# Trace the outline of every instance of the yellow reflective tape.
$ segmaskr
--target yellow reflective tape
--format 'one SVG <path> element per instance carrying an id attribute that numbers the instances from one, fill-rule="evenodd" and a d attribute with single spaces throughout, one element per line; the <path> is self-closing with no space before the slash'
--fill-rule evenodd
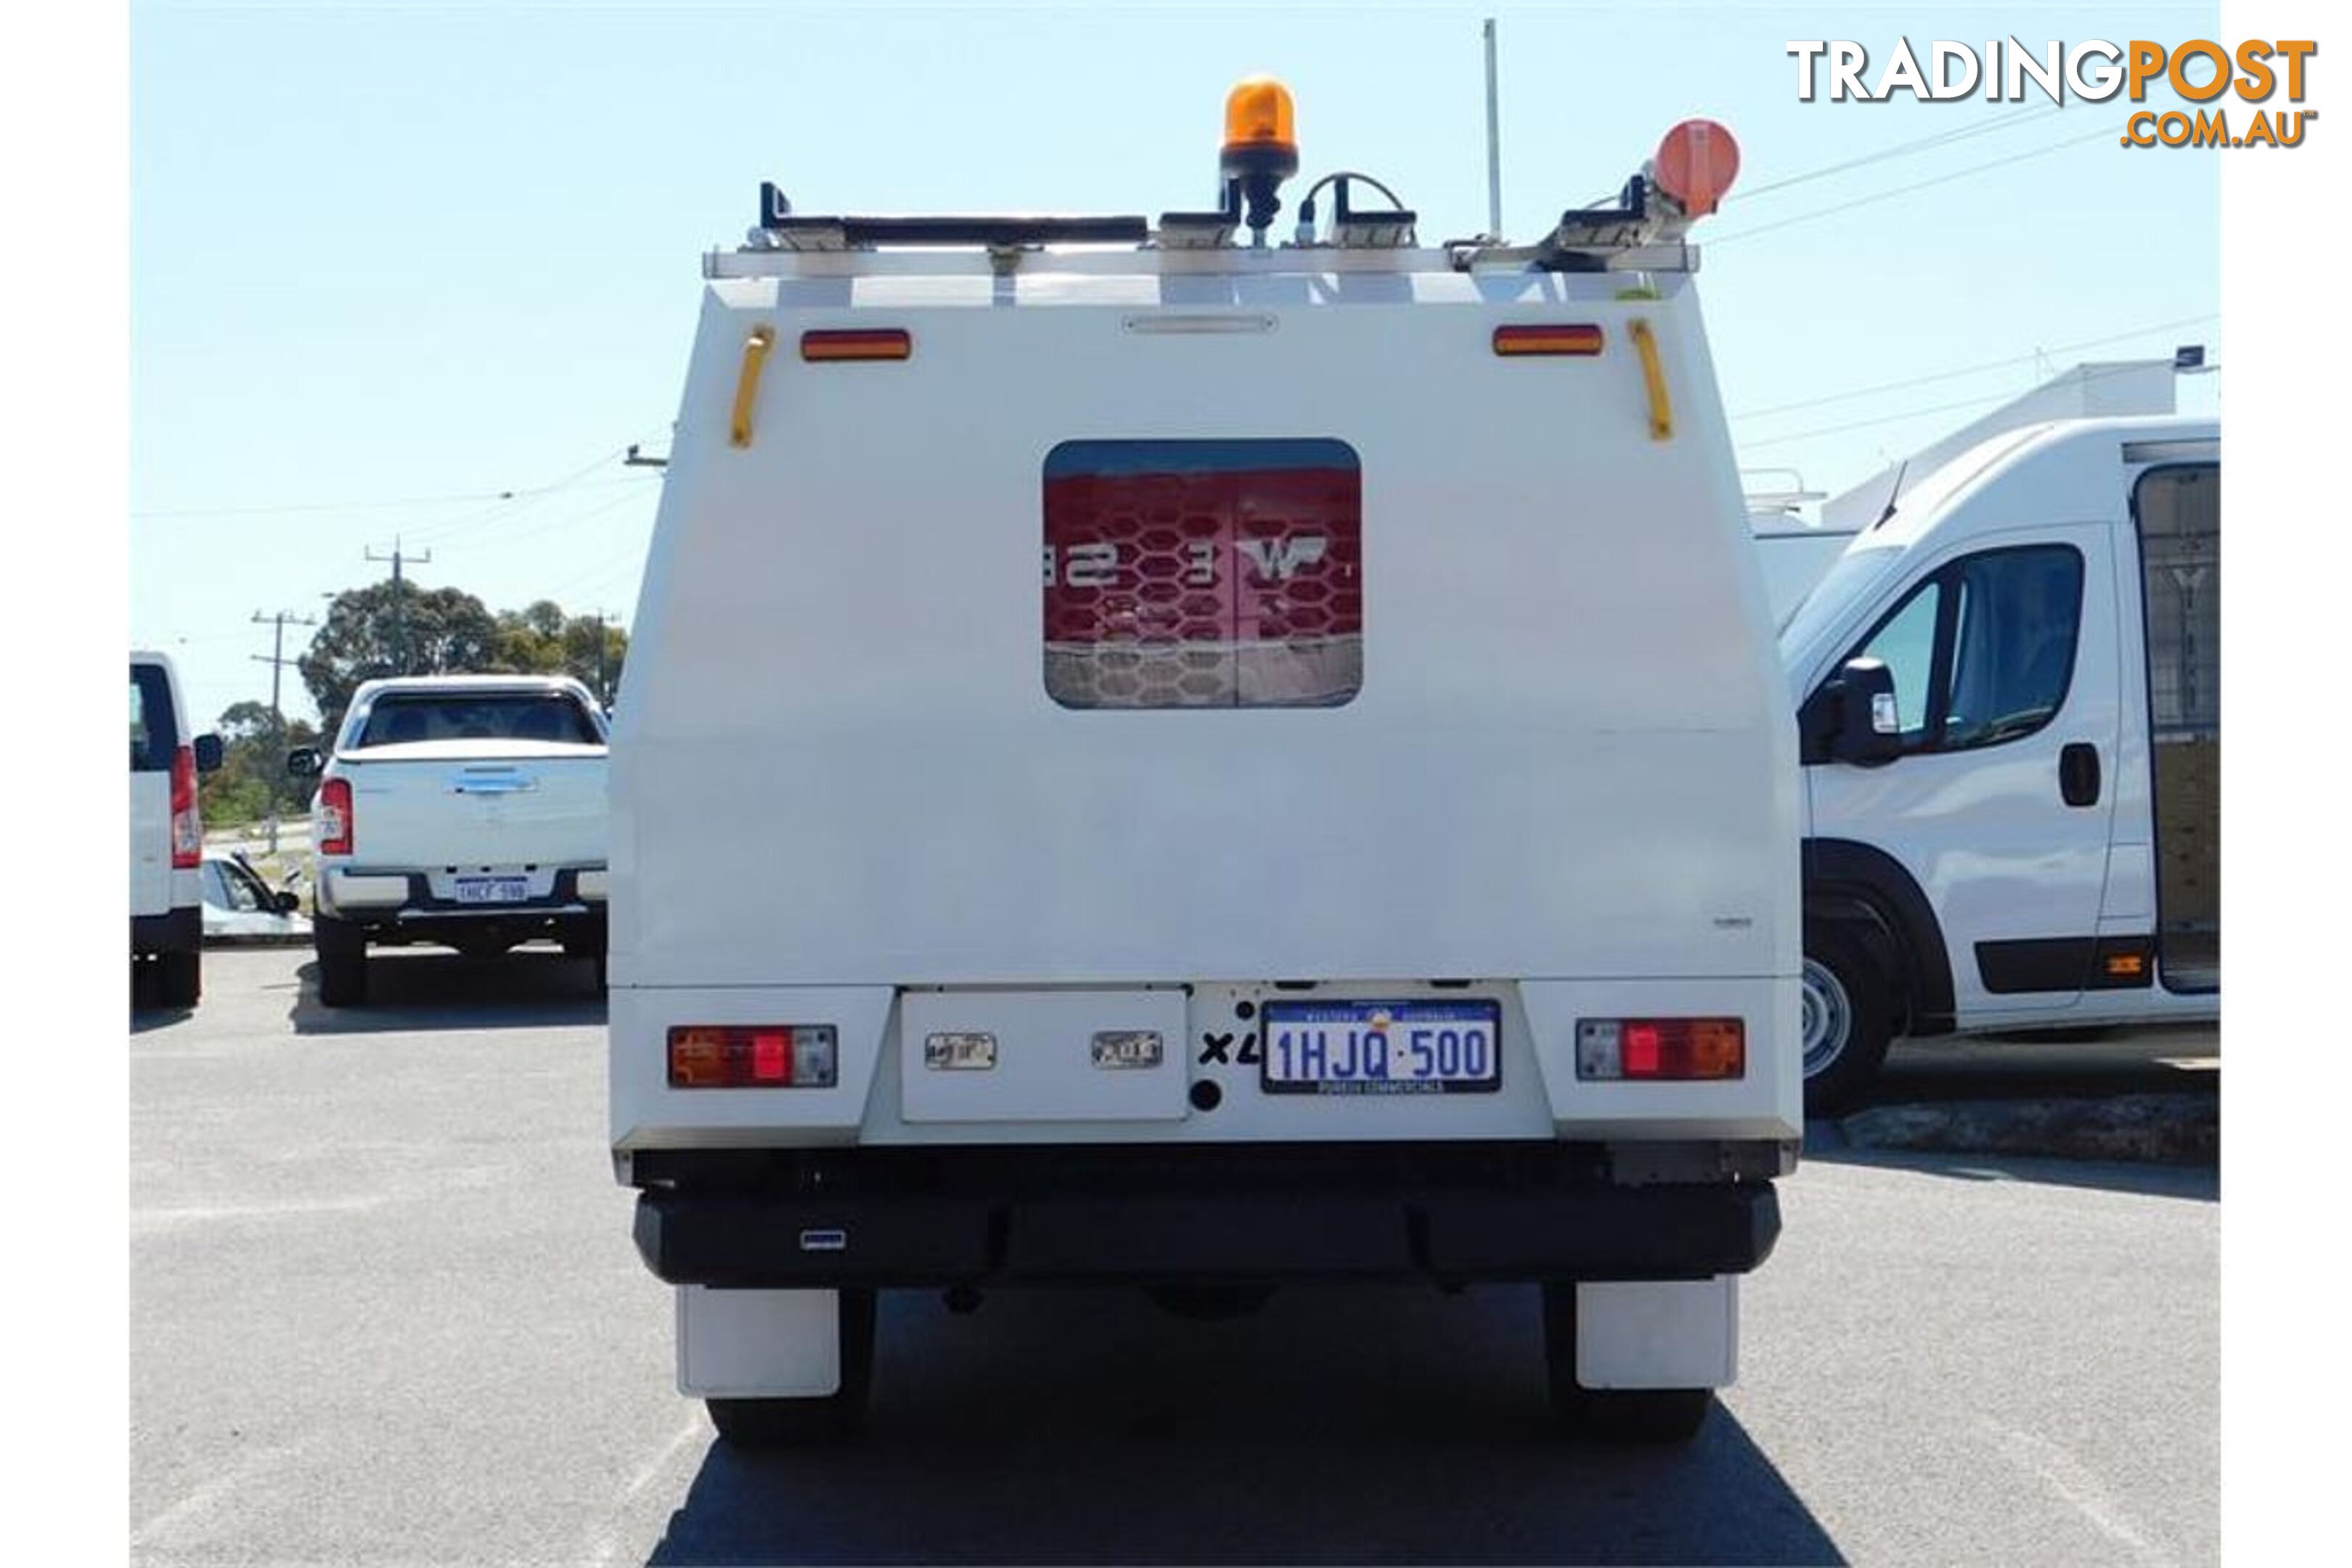
<path id="1" fill-rule="evenodd" d="M 749 447 L 752 434 L 751 415 L 764 363 L 774 342 L 775 333 L 772 327 L 762 323 L 752 329 L 743 347 L 742 358 L 733 405 L 730 438 L 736 447 Z"/>
<path id="2" fill-rule="evenodd" d="M 1654 336 L 1647 320 L 1635 319 L 1628 326 L 1641 359 L 1649 403 L 1651 435 L 1654 440 L 1669 440 L 1673 434 L 1673 419 L 1669 395 Z"/>

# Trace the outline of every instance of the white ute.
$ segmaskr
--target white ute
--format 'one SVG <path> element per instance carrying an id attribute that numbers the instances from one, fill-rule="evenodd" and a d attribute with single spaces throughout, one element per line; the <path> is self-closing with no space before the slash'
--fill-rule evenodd
<path id="1" fill-rule="evenodd" d="M 1420 247 L 1410 211 L 1360 208 L 1327 180 L 1328 222 L 1288 246 L 1261 243 L 1290 151 L 1287 97 L 1260 82 L 1234 94 L 1223 211 L 1144 218 L 795 216 L 770 187 L 747 247 L 711 257 L 614 735 L 610 1132 L 644 1260 L 677 1290 L 678 1380 L 738 1445 L 824 1439 L 856 1422 L 870 1377 L 876 1292 L 1128 1281 L 1188 1311 L 1242 1307 L 1286 1282 L 1401 1279 L 1542 1286 L 1550 1393 L 1573 1425 L 1631 1437 L 1687 1437 L 1736 1373 L 1737 1279 L 1770 1251 L 1801 1129 L 1796 742 L 1683 234 L 1727 181 L 1728 135 L 1705 121 L 1679 128 L 1614 207 L 1570 213 L 1541 244 Z"/>
<path id="2" fill-rule="evenodd" d="M 289 754 L 289 773 L 320 780 L 312 807 L 314 938 L 321 1005 L 352 1005 L 367 1000 L 369 946 L 436 942 L 474 957 L 493 957 L 525 941 L 553 938 L 570 956 L 592 960 L 603 980 L 605 934 L 607 731 L 604 714 L 584 684 L 567 678 L 520 675 L 390 678 L 362 683 L 341 722 L 331 758 L 304 747 Z"/>
<path id="3" fill-rule="evenodd" d="M 2220 422 L 2212 417 L 2162 416 L 2036 421 L 1971 445 L 1902 487 L 1803 602 L 1781 635 L 1800 715 L 1806 808 L 1804 1047 L 1808 1100 L 1832 1110 L 1861 1092 L 1896 1037 L 2214 1020 L 2220 1010 Z"/>

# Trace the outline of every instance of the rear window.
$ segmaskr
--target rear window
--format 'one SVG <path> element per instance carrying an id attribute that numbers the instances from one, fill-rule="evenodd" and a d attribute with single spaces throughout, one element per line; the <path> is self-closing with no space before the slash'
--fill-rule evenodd
<path id="1" fill-rule="evenodd" d="M 167 678 L 162 667 L 134 663 L 130 665 L 131 772 L 169 772 L 179 742 Z"/>
<path id="2" fill-rule="evenodd" d="M 583 705 L 563 695 L 487 692 L 478 694 L 392 695 L 377 700 L 355 744 L 356 748 L 454 740 L 527 741 L 600 744 L 604 739 Z"/>
<path id="3" fill-rule="evenodd" d="M 1355 450 L 1336 438 L 1203 440 L 1073 440 L 1054 447 L 1044 464 L 1044 680 L 1048 696 L 1065 708 L 1212 708 L 1344 705 L 1361 688 L 1360 468 Z"/>

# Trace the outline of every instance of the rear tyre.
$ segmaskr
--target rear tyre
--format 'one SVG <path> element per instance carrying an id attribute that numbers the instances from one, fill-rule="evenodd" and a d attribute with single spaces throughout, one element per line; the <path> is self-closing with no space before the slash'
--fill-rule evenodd
<path id="1" fill-rule="evenodd" d="M 1851 1107 L 1876 1077 L 1892 1039 L 1892 984 L 1881 968 L 1854 940 L 1832 927 L 1818 927 L 1806 931 L 1801 989 L 1801 1027 L 1805 1106 L 1808 1115 L 1835 1114 Z"/>
<path id="2" fill-rule="evenodd" d="M 166 1008 L 185 1009 L 196 1006 L 201 995 L 201 954 L 195 952 L 162 953 L 155 962 L 157 1005 Z"/>
<path id="3" fill-rule="evenodd" d="M 368 986 L 367 958 L 363 948 L 357 952 L 322 951 L 318 953 L 319 1000 L 322 1006 L 334 1007 L 359 1005 L 366 1001 Z"/>
<path id="4" fill-rule="evenodd" d="M 1578 1384 L 1576 1371 L 1576 1285 L 1564 1282 L 1543 1286 L 1545 1352 L 1550 1395 L 1556 1415 L 1571 1433 L 1580 1436 L 1614 1444 L 1659 1445 L 1686 1443 L 1699 1431 L 1715 1402 L 1713 1389 L 1588 1389 Z"/>
<path id="5" fill-rule="evenodd" d="M 150 959 L 134 954 L 131 959 L 130 983 L 131 1005 L 133 1010 L 149 1010 L 159 1006 L 159 981 L 156 963 Z"/>
<path id="6" fill-rule="evenodd" d="M 839 1292 L 841 1385 L 834 1394 L 794 1398 L 711 1398 L 705 1405 L 721 1439 L 736 1448 L 759 1449 L 814 1445 L 840 1440 L 854 1434 L 862 1422 L 869 1394 L 875 1342 L 876 1299 L 872 1289 L 844 1289 Z"/>

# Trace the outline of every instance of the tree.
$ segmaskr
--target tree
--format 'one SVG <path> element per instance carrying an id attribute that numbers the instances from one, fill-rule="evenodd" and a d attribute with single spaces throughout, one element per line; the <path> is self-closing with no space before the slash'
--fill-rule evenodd
<path id="1" fill-rule="evenodd" d="M 399 674 L 442 674 L 498 668 L 499 623 L 477 597 L 449 586 L 427 591 L 387 580 L 338 595 L 298 667 L 329 734 L 337 728 L 355 689 L 365 679 Z"/>
<path id="2" fill-rule="evenodd" d="M 502 611 L 498 614 L 498 661 L 494 668 L 519 672 L 566 674 L 581 680 L 604 698 L 615 689 L 627 645 L 626 632 L 593 616 L 568 616 L 553 601 L 541 600 L 520 611 Z M 600 660 L 598 644 L 600 627 L 604 645 Z"/>
<path id="3" fill-rule="evenodd" d="M 285 726 L 265 703 L 247 700 L 235 704 L 222 713 L 215 727 L 225 745 L 222 767 L 201 781 L 199 803 L 204 820 L 210 826 L 230 826 L 257 820 L 274 812 L 280 816 L 298 816 L 307 810 L 310 786 L 308 781 L 290 779 L 284 770 L 284 755 L 290 747 L 316 743 L 316 731 L 300 720 Z"/>

